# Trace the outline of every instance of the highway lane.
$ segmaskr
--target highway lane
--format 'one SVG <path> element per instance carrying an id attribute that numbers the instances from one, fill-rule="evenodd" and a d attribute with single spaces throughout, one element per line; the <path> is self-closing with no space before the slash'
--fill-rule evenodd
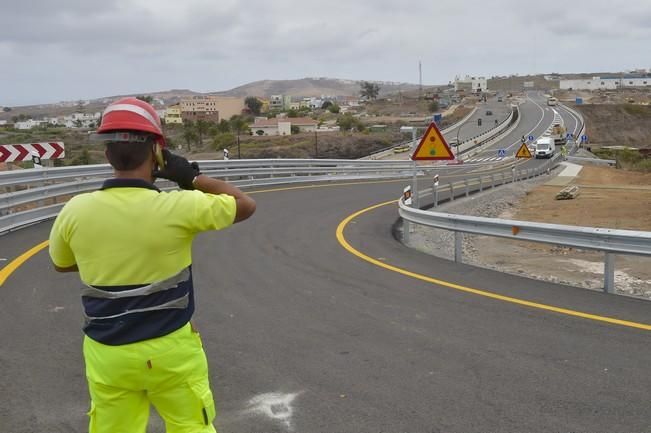
<path id="1" fill-rule="evenodd" d="M 488 98 L 487 102 L 482 102 L 477 104 L 477 110 L 463 123 L 452 128 L 445 135 L 445 139 L 451 147 L 458 137 L 459 141 L 467 140 L 477 136 L 495 127 L 495 120 L 500 122 L 507 118 L 511 111 L 510 104 L 503 102 L 498 102 L 496 97 Z M 409 152 L 404 153 L 390 154 L 383 157 L 382 159 L 397 160 L 404 160 L 409 159 Z M 425 131 L 425 127 L 419 127 L 416 135 L 421 136 Z M 478 119 L 482 119 L 482 124 L 478 126 Z M 490 110 L 492 114 L 488 116 L 485 113 Z M 453 152 L 456 152 L 456 148 L 452 148 Z M 420 140 L 418 138 L 416 145 Z"/>
<path id="2" fill-rule="evenodd" d="M 464 123 L 450 130 L 445 136 L 446 140 L 450 143 L 456 140 L 458 131 L 458 137 L 460 141 L 464 141 L 481 134 L 495 127 L 495 119 L 499 123 L 508 117 L 511 111 L 510 104 L 503 102 L 498 102 L 496 97 L 491 97 L 485 102 L 481 102 L 477 104 L 477 109 L 473 115 Z M 477 124 L 480 118 L 482 122 L 481 125 Z M 493 114 L 487 115 L 486 112 L 490 112 Z"/>
<path id="3" fill-rule="evenodd" d="M 553 111 L 547 110 L 542 96 L 532 93 L 531 92 L 520 106 L 521 120 L 517 127 L 500 141 L 489 146 L 476 155 L 470 158 L 467 162 L 472 163 L 482 163 L 494 162 L 498 156 L 498 149 L 505 149 L 507 156 L 514 156 L 520 146 L 522 137 L 528 138 L 531 134 L 536 138 L 542 135 L 547 128 L 553 123 Z"/>
<path id="4" fill-rule="evenodd" d="M 651 395 L 649 332 L 501 302 L 408 277 L 372 265 L 345 251 L 335 238 L 335 228 L 352 212 L 399 196 L 405 181 L 398 181 L 287 190 L 257 194 L 258 212 L 253 219 L 224 232 L 201 235 L 195 243 L 194 254 L 198 309 L 195 318 L 204 339 L 220 414 L 217 426 L 228 432 L 437 431 L 592 431 L 645 431 L 651 423 L 648 405 Z M 0 326 L 4 343 L 0 348 L 0 387 L 13 397 L 0 404 L 0 424 L 5 432 L 85 431 L 86 395 L 80 351 L 81 317 L 76 276 L 53 273 L 45 253 L 40 253 L 16 271 L 1 289 Z M 359 216 L 347 225 L 343 233 L 352 246 L 383 262 L 459 284 L 572 309 L 648 323 L 650 303 L 642 301 L 524 279 L 440 260 L 409 250 L 392 238 L 392 225 L 397 219 L 396 206 L 385 206 Z M 296 394 L 291 407 L 276 406 L 276 420 L 252 409 L 250 399 L 262 393 Z M 42 224 L 0 238 L 0 244 L 27 246 L 46 237 L 50 224 Z"/>

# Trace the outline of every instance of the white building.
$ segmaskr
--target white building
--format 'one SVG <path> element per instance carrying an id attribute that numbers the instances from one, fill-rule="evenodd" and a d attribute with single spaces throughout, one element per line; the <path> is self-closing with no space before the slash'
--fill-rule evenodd
<path id="1" fill-rule="evenodd" d="M 469 91 L 473 93 L 477 93 L 488 90 L 487 81 L 486 77 L 472 77 L 467 75 L 463 78 L 456 76 L 454 82 L 454 87 L 455 91 L 461 91 L 459 90 Z"/>
<path id="2" fill-rule="evenodd" d="M 560 80 L 560 89 L 569 90 L 615 90 L 621 88 L 646 87 L 651 87 L 651 77 L 609 77 L 605 78 L 597 77 L 593 77 L 589 79 Z"/>
<path id="3" fill-rule="evenodd" d="M 28 130 L 48 122 L 38 120 L 30 119 L 28 119 L 28 120 L 20 122 L 16 122 L 14 126 L 16 128 L 14 129 L 23 130 Z"/>
<path id="4" fill-rule="evenodd" d="M 310 118 L 293 118 L 285 117 L 283 118 L 276 118 L 268 119 L 256 118 L 254 123 L 249 126 L 254 135 L 291 135 L 291 127 L 295 126 L 299 128 L 300 132 L 312 132 L 316 131 L 318 122 Z M 263 131 L 260 133 L 257 131 Z"/>

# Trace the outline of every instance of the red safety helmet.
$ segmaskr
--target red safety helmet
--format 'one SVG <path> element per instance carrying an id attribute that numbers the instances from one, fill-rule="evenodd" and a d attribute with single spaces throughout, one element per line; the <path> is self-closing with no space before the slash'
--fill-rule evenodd
<path id="1" fill-rule="evenodd" d="M 103 113 L 101 123 L 97 131 L 98 134 L 104 134 L 115 131 L 136 131 L 150 133 L 155 135 L 159 138 L 158 142 L 164 147 L 165 141 L 162 130 L 161 121 L 155 109 L 148 103 L 133 97 L 128 97 L 119 100 L 109 105 Z"/>

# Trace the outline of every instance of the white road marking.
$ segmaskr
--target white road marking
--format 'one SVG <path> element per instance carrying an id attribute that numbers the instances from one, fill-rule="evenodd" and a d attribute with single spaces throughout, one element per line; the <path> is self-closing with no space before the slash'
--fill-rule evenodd
<path id="1" fill-rule="evenodd" d="M 541 106 L 528 96 L 527 97 L 526 99 L 528 99 L 535 105 L 540 109 L 543 114 L 541 118 L 531 131 L 526 135 L 531 135 L 542 122 L 544 120 L 545 110 Z M 521 141 L 517 141 L 505 148 L 507 151 L 516 145 L 521 144 Z"/>
<path id="2" fill-rule="evenodd" d="M 277 393 L 268 393 L 257 395 L 249 400 L 247 409 L 245 409 L 245 413 L 262 414 L 274 420 L 284 423 L 288 429 L 292 430 L 291 420 L 293 412 L 292 402 L 301 392 L 289 394 Z"/>

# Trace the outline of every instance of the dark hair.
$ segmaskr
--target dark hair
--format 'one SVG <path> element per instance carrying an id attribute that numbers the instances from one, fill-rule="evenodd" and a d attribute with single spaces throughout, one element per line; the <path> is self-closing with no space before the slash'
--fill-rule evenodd
<path id="1" fill-rule="evenodd" d="M 154 136 L 144 142 L 110 142 L 106 144 L 106 155 L 110 164 L 117 170 L 123 171 L 136 169 L 142 165 L 152 154 L 152 146 L 154 142 Z"/>

